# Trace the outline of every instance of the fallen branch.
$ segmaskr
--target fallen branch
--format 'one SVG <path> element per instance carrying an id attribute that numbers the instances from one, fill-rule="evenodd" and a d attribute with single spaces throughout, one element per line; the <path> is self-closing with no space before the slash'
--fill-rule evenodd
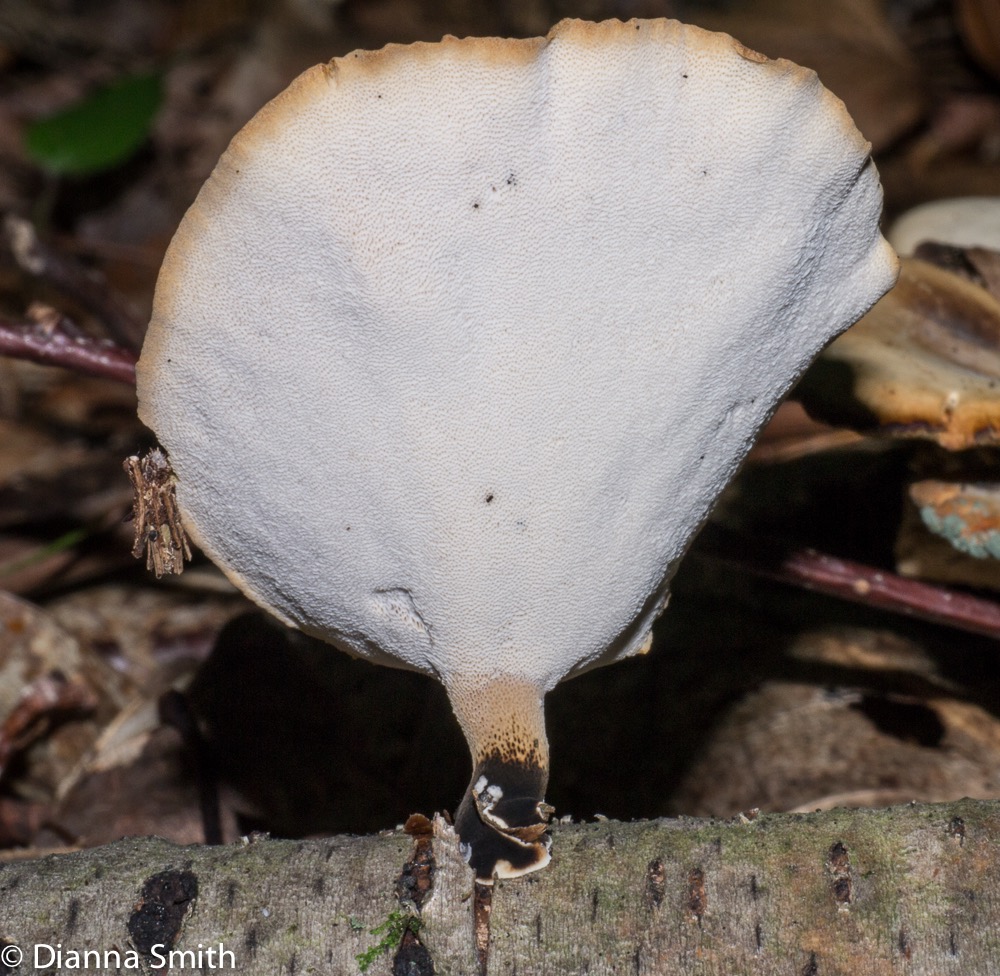
<path id="1" fill-rule="evenodd" d="M 496 883 L 491 902 L 490 973 L 554 974 L 723 974 L 855 976 L 994 972 L 1000 948 L 1000 802 L 964 802 L 860 811 L 835 810 L 811 815 L 761 815 L 729 822 L 694 820 L 556 825 L 553 865 L 529 879 Z M 13 966 L 17 951 L 0 948 L 0 972 L 27 973 L 40 969 L 115 969 L 115 963 L 85 966 L 69 952 L 119 952 L 122 972 L 157 963 L 156 953 L 188 952 L 172 959 L 171 974 L 194 972 L 201 966 L 249 975 L 288 972 L 358 974 L 357 956 L 374 960 L 368 973 L 469 974 L 477 971 L 473 943 L 473 879 L 448 828 L 437 820 L 431 841 L 396 830 L 377 836 L 304 841 L 263 841 L 224 847 L 176 847 L 158 839 L 132 839 L 88 851 L 0 865 L 0 947 L 17 946 L 25 961 Z"/>

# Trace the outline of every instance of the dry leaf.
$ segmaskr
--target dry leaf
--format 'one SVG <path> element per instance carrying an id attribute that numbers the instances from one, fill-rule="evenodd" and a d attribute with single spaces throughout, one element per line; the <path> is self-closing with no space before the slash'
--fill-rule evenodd
<path id="1" fill-rule="evenodd" d="M 35 728 L 31 737 L 18 744 L 21 757 L 17 777 L 6 784 L 18 796 L 40 803 L 51 802 L 97 736 L 101 727 L 119 707 L 116 684 L 113 673 L 97 659 L 82 653 L 77 641 L 56 624 L 43 610 L 12 595 L 0 592 L 0 727 L 23 723 L 23 719 L 12 719 L 32 696 L 37 696 L 39 728 Z M 92 703 L 87 716 L 53 712 L 49 720 L 45 713 L 45 696 L 52 697 L 54 706 L 58 706 L 58 685 L 79 690 L 79 703 Z"/>

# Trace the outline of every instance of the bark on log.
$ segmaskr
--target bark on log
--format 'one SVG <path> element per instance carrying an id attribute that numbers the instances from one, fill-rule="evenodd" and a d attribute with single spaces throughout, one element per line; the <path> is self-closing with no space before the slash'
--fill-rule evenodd
<path id="1" fill-rule="evenodd" d="M 684 820 L 556 825 L 553 866 L 522 881 L 497 883 L 492 902 L 490 974 L 624 974 L 753 974 L 757 976 L 883 976 L 890 973 L 977 976 L 1000 973 L 1000 802 L 965 801 L 875 810 L 837 810 L 808 815 L 761 815 L 748 822 Z M 369 930 L 392 918 L 403 941 L 372 963 L 369 974 L 474 974 L 472 876 L 458 854 L 451 831 L 438 821 L 433 838 L 415 839 L 400 831 L 370 837 L 299 841 L 268 840 L 227 847 L 178 847 L 157 839 L 129 839 L 107 847 L 0 865 L 0 974 L 116 972 L 115 958 L 105 967 L 103 953 L 118 951 L 122 971 L 166 972 L 159 959 L 172 950 L 203 954 L 174 960 L 170 973 L 236 971 L 245 974 L 358 974 L 357 956 L 381 940 Z M 432 876 L 412 858 L 420 844 L 433 858 Z M 406 924 L 429 879 L 416 933 Z M 101 964 L 68 954 L 99 951 Z M 25 953 L 18 966 L 11 944 Z"/>

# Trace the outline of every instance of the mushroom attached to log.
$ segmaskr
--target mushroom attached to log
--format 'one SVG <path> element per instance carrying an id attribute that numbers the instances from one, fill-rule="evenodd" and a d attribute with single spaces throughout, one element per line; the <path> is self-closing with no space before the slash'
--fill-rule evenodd
<path id="1" fill-rule="evenodd" d="M 648 650 L 677 563 L 776 404 L 825 343 L 855 320 L 893 283 L 897 260 L 878 232 L 881 192 L 868 147 L 840 103 L 808 69 L 759 56 L 727 36 L 665 20 L 558 24 L 545 39 L 452 39 L 347 55 L 305 72 L 238 133 L 181 224 L 164 260 L 139 371 L 140 411 L 171 456 L 179 507 L 190 534 L 244 592 L 281 619 L 356 656 L 433 675 L 444 684 L 472 751 L 474 772 L 455 819 L 463 851 L 481 881 L 524 874 L 548 863 L 544 694 L 568 676 Z"/>

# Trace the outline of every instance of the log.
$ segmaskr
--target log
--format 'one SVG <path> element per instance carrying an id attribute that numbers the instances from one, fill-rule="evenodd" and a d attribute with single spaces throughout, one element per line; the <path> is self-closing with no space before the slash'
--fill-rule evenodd
<path id="1" fill-rule="evenodd" d="M 801 814 L 762 814 L 725 821 L 685 819 L 623 823 L 608 821 L 553 826 L 555 859 L 548 869 L 518 881 L 497 882 L 493 891 L 488 972 L 505 976 L 691 974 L 729 976 L 884 976 L 891 973 L 976 976 L 1000 972 L 1000 802 L 964 800 L 955 803 Z M 260 839 L 219 847 L 180 847 L 158 839 L 127 839 L 104 847 L 0 864 L 0 975 L 42 972 L 135 972 L 277 974 L 355 974 L 367 953 L 371 976 L 469 975 L 478 969 L 473 945 L 474 879 L 458 853 L 452 830 L 438 817 L 431 832 L 414 837 L 399 829 L 375 836 L 296 841 Z"/>

